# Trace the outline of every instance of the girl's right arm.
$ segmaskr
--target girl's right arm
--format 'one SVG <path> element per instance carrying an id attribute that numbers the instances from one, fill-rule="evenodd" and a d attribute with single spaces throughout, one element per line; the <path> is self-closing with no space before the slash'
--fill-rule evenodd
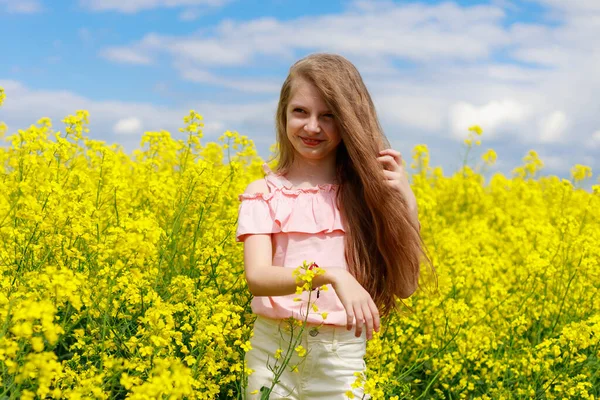
<path id="1" fill-rule="evenodd" d="M 297 286 L 296 279 L 293 275 L 293 268 L 285 268 L 272 265 L 272 247 L 270 234 L 255 234 L 248 235 L 244 242 L 244 262 L 246 279 L 250 292 L 255 296 L 278 296 L 294 294 Z M 313 287 L 334 283 L 336 274 L 340 274 L 346 271 L 340 267 L 324 267 L 326 274 L 316 276 L 313 280 Z"/>

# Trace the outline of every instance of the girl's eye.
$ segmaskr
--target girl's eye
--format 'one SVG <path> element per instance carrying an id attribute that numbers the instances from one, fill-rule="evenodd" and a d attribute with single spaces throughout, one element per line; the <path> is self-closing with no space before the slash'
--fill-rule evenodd
<path id="1" fill-rule="evenodd" d="M 296 108 L 292 111 L 297 112 L 303 112 L 305 111 L 299 108 Z"/>
<path id="2" fill-rule="evenodd" d="M 329 118 L 334 118 L 334 115 L 332 114 L 324 114 L 324 117 Z"/>

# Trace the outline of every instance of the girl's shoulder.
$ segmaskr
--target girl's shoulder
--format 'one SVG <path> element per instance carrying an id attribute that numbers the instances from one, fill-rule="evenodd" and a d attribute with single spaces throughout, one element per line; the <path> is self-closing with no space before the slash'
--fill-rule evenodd
<path id="1" fill-rule="evenodd" d="M 249 184 L 248 185 L 245 190 L 243 194 L 246 195 L 255 195 L 265 194 L 269 193 L 269 188 L 265 179 L 264 178 L 253 181 Z"/>

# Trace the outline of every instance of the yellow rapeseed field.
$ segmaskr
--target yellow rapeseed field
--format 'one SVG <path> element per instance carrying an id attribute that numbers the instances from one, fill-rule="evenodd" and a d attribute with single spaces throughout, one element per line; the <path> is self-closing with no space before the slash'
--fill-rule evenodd
<path id="1" fill-rule="evenodd" d="M 0 147 L 0 398 L 15 399 L 51 398 L 214 399 L 240 398 L 248 370 L 243 367 L 254 318 L 249 307 L 251 298 L 243 274 L 243 246 L 234 240 L 240 195 L 249 182 L 262 176 L 261 160 L 249 138 L 227 131 L 216 142 L 202 143 L 202 117 L 192 110 L 184 119 L 182 140 L 176 140 L 166 131 L 144 133 L 140 149 L 128 155 L 121 148 L 88 138 L 88 112 L 77 111 L 56 131 L 48 117 L 12 134 L 0 123 L 0 136 L 7 140 Z M 531 150 L 509 178 L 498 173 L 485 182 L 485 169 L 497 159 L 493 149 L 482 153 L 474 166 L 469 162 L 450 176 L 431 166 L 427 146 L 419 145 L 412 150 L 411 182 L 418 201 L 423 238 L 438 274 L 438 291 L 421 290 L 406 302 L 411 309 L 383 320 L 381 332 L 368 344 L 365 389 L 376 399 L 598 399 L 600 388 L 600 185 L 594 185 L 592 192 L 581 189 L 581 181 L 593 179 L 590 167 L 575 165 L 570 180 L 539 174 L 544 162 Z M 468 155 L 478 155 L 483 131 L 475 125 L 464 147 Z M 0 105 L 6 98 L 0 89 Z"/>

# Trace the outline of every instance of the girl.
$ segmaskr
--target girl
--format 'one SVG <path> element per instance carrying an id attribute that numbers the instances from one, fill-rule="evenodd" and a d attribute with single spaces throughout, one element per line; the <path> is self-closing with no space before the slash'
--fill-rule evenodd
<path id="1" fill-rule="evenodd" d="M 366 343 L 380 327 L 380 316 L 385 316 L 395 309 L 397 298 L 408 298 L 418 287 L 420 257 L 423 253 L 415 197 L 409 185 L 399 152 L 391 150 L 378 121 L 374 105 L 358 71 L 346 58 L 329 54 L 313 54 L 294 63 L 282 87 L 276 117 L 278 150 L 276 172 L 263 163 L 266 178 L 250 183 L 241 196 L 236 240 L 244 242 L 245 274 L 249 289 L 254 296 L 250 307 L 257 316 L 251 341 L 252 348 L 246 355 L 247 367 L 255 371 L 249 376 L 246 394 L 247 398 L 258 398 L 273 382 L 273 372 L 267 364 L 273 363 L 278 349 L 286 349 L 289 342 L 282 333 L 287 318 L 307 319 L 309 328 L 303 332 L 301 347 L 309 352 L 303 357 L 295 353 L 286 370 L 271 393 L 271 398 L 304 399 L 345 399 L 349 391 L 360 399 L 364 390 L 350 386 L 356 379 L 355 372 L 365 372 Z M 311 302 L 316 301 L 320 312 L 304 316 L 309 293 L 303 292 L 300 302 L 294 302 L 297 281 L 291 272 L 305 261 L 313 261 L 325 270 L 325 274 L 316 276 L 313 282 L 314 287 L 328 286 L 329 290 L 311 294 Z"/>

